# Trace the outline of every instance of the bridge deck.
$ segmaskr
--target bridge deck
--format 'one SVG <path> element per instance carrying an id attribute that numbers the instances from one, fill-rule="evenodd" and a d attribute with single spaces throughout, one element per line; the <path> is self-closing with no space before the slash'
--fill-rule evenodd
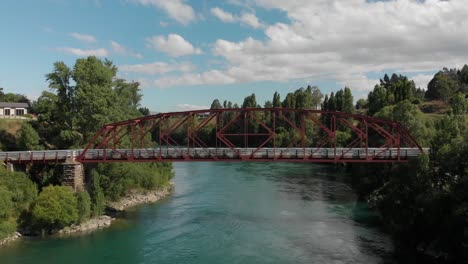
<path id="1" fill-rule="evenodd" d="M 421 151 L 416 148 L 367 148 L 354 148 L 348 149 L 340 148 L 336 148 L 336 154 L 334 148 L 264 148 L 256 150 L 255 148 L 241 148 L 237 149 L 225 148 L 154 148 L 152 149 L 120 149 L 116 150 L 106 149 L 98 149 L 88 150 L 84 157 L 80 157 L 79 161 L 84 162 L 121 162 L 125 161 L 136 162 L 147 162 L 170 161 L 174 162 L 193 161 L 280 161 L 303 162 L 387 162 L 405 161 L 420 155 Z M 75 159 L 81 155 L 83 151 L 81 148 L 74 150 L 21 151 L 13 152 L 0 152 L 0 161 L 19 163 L 62 162 Z"/>

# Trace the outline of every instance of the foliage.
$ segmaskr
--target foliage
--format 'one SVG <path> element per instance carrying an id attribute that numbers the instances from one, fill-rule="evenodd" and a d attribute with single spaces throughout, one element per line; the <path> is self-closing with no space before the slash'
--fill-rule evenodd
<path id="1" fill-rule="evenodd" d="M 453 114 L 458 115 L 463 115 L 467 113 L 468 113 L 468 98 L 463 94 L 459 92 L 455 94 L 451 100 L 451 105 L 453 113 Z"/>
<path id="2" fill-rule="evenodd" d="M 390 79 L 386 73 L 384 78 L 380 80 L 380 84 L 376 85 L 373 90 L 368 95 L 368 104 L 369 110 L 368 114 L 373 115 L 384 107 L 399 103 L 400 102 L 406 100 L 413 101 L 417 99 L 422 100 L 424 92 L 421 88 L 416 88 L 414 81 L 410 80 L 405 76 L 393 74 Z"/>
<path id="3" fill-rule="evenodd" d="M 423 155 L 417 160 L 409 164 L 389 167 L 387 174 L 382 174 L 383 170 L 373 170 L 361 179 L 358 185 L 362 192 L 364 179 L 373 181 L 373 186 L 364 193 L 368 198 L 369 204 L 380 213 L 382 221 L 389 232 L 395 237 L 398 247 L 412 250 L 416 250 L 438 255 L 455 262 L 463 262 L 468 259 L 467 250 L 468 239 L 466 235 L 468 231 L 468 196 L 466 192 L 468 185 L 468 161 L 466 157 L 468 153 L 468 117 L 451 115 L 445 117 L 436 124 L 436 131 L 430 145 L 431 149 L 430 155 Z M 403 111 L 410 111 L 407 107 L 399 105 Z M 375 173 L 380 176 L 381 181 L 376 181 Z"/>
<path id="4" fill-rule="evenodd" d="M 94 135 L 95 131 L 104 124 L 139 116 L 150 112 L 144 109 L 138 110 L 141 97 L 139 90 L 139 83 L 135 82 L 129 83 L 122 79 L 116 78 L 117 68 L 108 60 L 103 61 L 92 56 L 84 59 L 78 59 L 72 69 L 62 62 L 55 62 L 53 71 L 45 76 L 50 88 L 57 93 L 44 92 L 32 108 L 39 114 L 38 132 L 50 143 L 58 148 L 78 147 L 84 144 Z"/>
<path id="5" fill-rule="evenodd" d="M 39 195 L 35 204 L 32 210 L 32 220 L 34 225 L 38 228 L 46 229 L 50 231 L 56 229 L 62 228 L 78 221 L 79 217 L 79 212 L 77 208 L 77 199 L 70 187 L 62 186 L 46 186 Z"/>
<path id="6" fill-rule="evenodd" d="M 359 110 L 363 109 L 367 109 L 368 107 L 368 101 L 365 99 L 362 98 L 358 100 L 356 104 L 355 108 Z"/>
<path id="7" fill-rule="evenodd" d="M 17 227 L 16 222 L 14 218 L 10 218 L 4 220 L 0 219 L 0 240 L 5 238 L 12 234 L 12 233 L 16 231 Z"/>
<path id="8" fill-rule="evenodd" d="M 432 124 L 426 121 L 423 114 L 418 107 L 412 104 L 407 100 L 405 100 L 400 102 L 395 105 L 389 106 L 382 108 L 379 112 L 374 115 L 377 117 L 382 118 L 390 120 L 394 120 L 399 122 L 410 131 L 412 136 L 423 146 L 428 146 L 431 138 L 431 130 Z"/>
<path id="9" fill-rule="evenodd" d="M 4 186 L 0 186 L 0 221 L 1 221 L 10 217 L 14 209 L 13 199 L 13 193 L 5 188 Z"/>
<path id="10" fill-rule="evenodd" d="M 38 150 L 42 149 L 42 148 L 39 142 L 39 136 L 35 129 L 28 123 L 24 122 L 22 126 L 19 131 L 18 140 L 18 144 L 19 150 Z"/>
<path id="11" fill-rule="evenodd" d="M 210 109 L 218 109 L 222 108 L 222 106 L 218 99 L 214 99 L 210 107 Z"/>
<path id="12" fill-rule="evenodd" d="M 91 214 L 91 201 L 90 196 L 87 191 L 83 191 L 76 193 L 77 202 L 78 216 L 78 222 L 81 223 L 89 219 L 89 218 Z"/>
<path id="13" fill-rule="evenodd" d="M 1 168 L 0 171 L 0 186 L 11 192 L 12 196 L 12 201 L 14 204 L 14 215 L 19 215 L 23 210 L 27 210 L 30 206 L 35 200 L 37 196 L 37 188 L 35 184 L 29 179 L 27 175 L 21 172 L 11 172 L 7 173 L 5 169 Z"/>
<path id="14" fill-rule="evenodd" d="M 139 164 L 131 163 L 115 163 L 111 164 L 107 163 L 108 164 L 98 164 L 97 173 L 100 174 L 100 185 L 106 197 L 112 200 L 115 200 L 124 195 L 127 190 L 136 188 L 151 189 L 164 186 L 168 183 L 172 176 L 172 167 L 170 163 L 143 163 Z"/>
<path id="15" fill-rule="evenodd" d="M 351 90 L 347 87 L 343 88 L 345 89 L 341 89 L 334 94 L 333 91 L 328 98 L 328 96 L 326 96 L 322 105 L 322 110 L 329 111 L 339 111 L 343 112 L 352 113 L 354 112 L 353 98 Z"/>
<path id="16" fill-rule="evenodd" d="M 91 172 L 90 182 L 88 187 L 91 200 L 91 208 L 92 214 L 93 216 L 97 216 L 101 215 L 104 211 L 105 205 L 105 199 L 103 190 L 101 186 L 101 176 L 97 171 L 93 169 Z"/>
<path id="17" fill-rule="evenodd" d="M 438 72 L 429 83 L 427 91 L 425 95 L 426 99 L 439 99 L 443 100 L 447 102 L 452 98 L 455 93 L 460 92 L 464 94 L 468 94 L 468 65 L 464 65 L 464 67 L 460 70 L 443 68 L 443 70 Z"/>

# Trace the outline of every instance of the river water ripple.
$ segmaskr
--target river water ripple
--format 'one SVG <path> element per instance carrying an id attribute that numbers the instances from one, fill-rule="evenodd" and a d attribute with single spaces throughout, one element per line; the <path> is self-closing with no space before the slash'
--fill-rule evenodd
<path id="1" fill-rule="evenodd" d="M 345 176 L 324 166 L 309 164 L 265 163 L 179 163 L 175 165 L 175 191 L 171 196 L 156 204 L 143 206 L 129 212 L 110 228 L 87 235 L 64 238 L 27 238 L 0 249 L 0 263 L 64 263 L 68 264 L 79 263 L 204 263 L 345 263 L 391 263 L 392 246 L 390 239 L 376 228 L 367 225 L 365 219 L 368 211 L 357 203 L 355 194 L 345 182 Z"/>

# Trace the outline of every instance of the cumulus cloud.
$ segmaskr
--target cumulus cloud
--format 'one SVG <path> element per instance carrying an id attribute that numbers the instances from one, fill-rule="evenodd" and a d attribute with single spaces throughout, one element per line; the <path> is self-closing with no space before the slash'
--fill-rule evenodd
<path id="1" fill-rule="evenodd" d="M 414 81 L 417 88 L 426 89 L 428 84 L 432 79 L 435 76 L 432 74 L 433 75 L 419 74 L 409 78 L 412 79 Z"/>
<path id="2" fill-rule="evenodd" d="M 139 53 L 135 52 L 134 52 L 130 50 L 126 47 L 115 41 L 111 41 L 111 46 L 114 52 L 121 55 L 134 57 L 140 59 L 144 57 Z"/>
<path id="3" fill-rule="evenodd" d="M 151 63 L 143 64 L 123 65 L 119 66 L 119 70 L 123 72 L 134 73 L 139 73 L 155 75 L 158 74 L 162 74 L 172 72 L 189 72 L 194 70 L 195 66 L 189 62 L 178 63 L 174 63 L 170 64 L 165 62 L 155 62 Z"/>
<path id="4" fill-rule="evenodd" d="M 217 7 L 215 7 L 210 10 L 212 14 L 222 21 L 228 23 L 232 23 L 239 22 L 243 24 L 245 24 L 254 28 L 258 28 L 263 27 L 263 26 L 258 19 L 253 13 L 244 13 L 240 16 L 236 16 Z"/>
<path id="5" fill-rule="evenodd" d="M 82 34 L 74 32 L 75 33 L 70 33 L 69 35 L 79 41 L 87 43 L 93 43 L 97 41 L 97 40 L 94 36 L 86 34 Z"/>
<path id="6" fill-rule="evenodd" d="M 95 49 L 83 49 L 68 47 L 60 47 L 62 48 L 57 48 L 56 50 L 69 54 L 81 57 L 93 56 L 100 57 L 105 57 L 109 55 L 109 51 L 103 48 Z"/>
<path id="7" fill-rule="evenodd" d="M 168 16 L 174 19 L 185 26 L 196 19 L 195 13 L 193 9 L 190 5 L 186 4 L 184 0 L 132 0 L 135 2 L 144 5 L 150 5 L 162 10 L 166 12 Z"/>
<path id="8" fill-rule="evenodd" d="M 205 109 L 209 109 L 209 107 L 207 106 L 203 106 L 187 104 L 178 104 L 177 103 L 176 108 L 181 111 L 199 110 Z"/>
<path id="9" fill-rule="evenodd" d="M 260 81 L 283 81 L 293 79 L 327 77 L 361 91 L 372 89 L 376 80 L 368 80 L 366 75 L 370 72 L 393 70 L 399 72 L 414 73 L 434 71 L 446 66 L 451 67 L 463 65 L 468 59 L 466 48 L 468 44 L 468 33 L 466 35 L 468 6 L 464 0 L 441 1 L 437 0 L 416 1 L 412 0 L 378 1 L 356 0 L 343 1 L 339 0 L 297 0 L 293 1 L 251 0 L 260 8 L 282 10 L 288 17 L 290 22 L 273 24 L 264 28 L 265 37 L 257 39 L 251 37 L 238 42 L 219 39 L 213 44 L 212 54 L 224 60 L 228 66 L 222 70 L 210 70 L 197 74 L 191 73 L 174 77 L 164 77 L 154 83 L 165 85 L 202 84 L 217 84 Z M 236 21 L 236 16 L 215 7 L 211 12 L 220 19 L 227 22 Z M 416 79 L 428 81 L 426 77 L 416 75 Z M 426 87 L 423 83 L 416 81 L 419 86 Z"/>
<path id="10" fill-rule="evenodd" d="M 200 54 L 202 53 L 200 49 L 196 48 L 189 42 L 179 35 L 175 34 L 169 34 L 167 37 L 163 36 L 154 36 L 147 39 L 147 42 L 150 47 L 165 53 L 173 57 L 177 57 L 187 55 Z"/>

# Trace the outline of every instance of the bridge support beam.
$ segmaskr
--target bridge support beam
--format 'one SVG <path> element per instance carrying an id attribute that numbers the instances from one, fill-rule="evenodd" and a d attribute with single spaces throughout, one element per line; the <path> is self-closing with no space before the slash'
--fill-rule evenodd
<path id="1" fill-rule="evenodd" d="M 62 183 L 63 185 L 72 187 L 75 192 L 83 191 L 84 189 L 84 171 L 83 164 L 79 162 L 72 161 L 68 161 L 62 164 L 63 172 L 63 178 Z"/>

